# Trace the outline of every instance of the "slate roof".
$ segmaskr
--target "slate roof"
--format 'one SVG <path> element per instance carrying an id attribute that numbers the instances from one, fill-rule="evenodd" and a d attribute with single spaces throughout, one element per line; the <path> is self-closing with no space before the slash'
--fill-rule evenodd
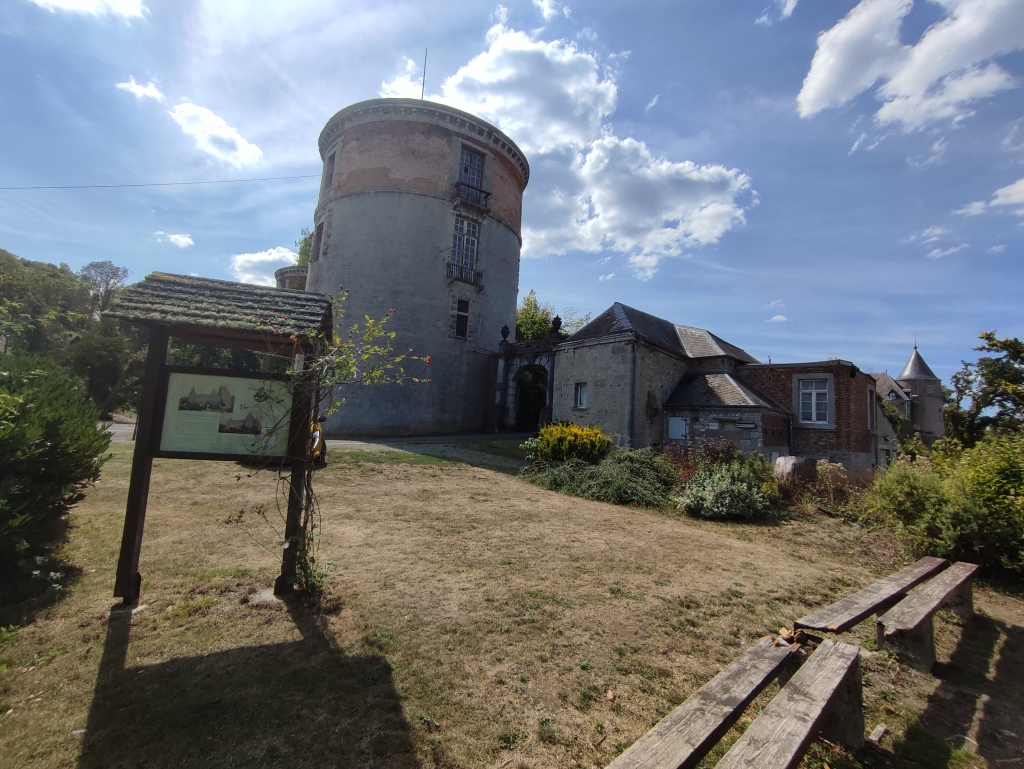
<path id="1" fill-rule="evenodd" d="M 329 331 L 332 323 L 332 304 L 326 295 L 296 290 L 280 289 L 222 280 L 156 272 L 126 288 L 105 315 L 143 325 L 162 325 L 288 337 L 292 335 L 309 336 L 322 330 Z"/>
<path id="2" fill-rule="evenodd" d="M 623 333 L 634 333 L 644 340 L 662 348 L 690 358 L 702 358 L 723 356 L 754 364 L 760 362 L 738 347 L 730 344 L 704 329 L 678 325 L 617 302 L 565 341 L 569 343 L 603 338 Z"/>
<path id="3" fill-rule="evenodd" d="M 918 351 L 915 345 L 913 353 L 902 371 L 896 380 L 935 379 L 939 379 L 930 368 Z"/>
<path id="4" fill-rule="evenodd" d="M 695 408 L 699 409 L 720 408 L 747 408 L 785 413 L 790 413 L 782 407 L 735 375 L 729 372 L 700 372 L 684 376 L 665 403 L 666 408 Z"/>

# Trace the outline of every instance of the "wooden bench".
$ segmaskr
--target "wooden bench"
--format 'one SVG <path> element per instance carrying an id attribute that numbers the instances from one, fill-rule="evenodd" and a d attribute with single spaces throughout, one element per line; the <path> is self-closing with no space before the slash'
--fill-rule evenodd
<path id="1" fill-rule="evenodd" d="M 771 635 L 752 644 L 743 654 L 667 716 L 609 765 L 608 769 L 681 769 L 695 766 L 732 726 L 752 700 L 777 676 L 788 661 L 800 653 L 799 646 L 780 643 Z"/>
<path id="2" fill-rule="evenodd" d="M 791 769 L 797 766 L 811 742 L 819 734 L 854 751 L 864 743 L 863 701 L 858 647 L 829 640 L 824 641 L 785 685 L 716 766 L 716 769 Z"/>
<path id="3" fill-rule="evenodd" d="M 872 614 L 881 614 L 904 598 L 911 589 L 948 567 L 948 560 L 925 556 L 915 563 L 831 605 L 796 620 L 793 628 L 804 628 L 829 632 L 845 632 Z"/>
<path id="4" fill-rule="evenodd" d="M 935 662 L 934 625 L 933 616 L 941 608 L 946 605 L 965 620 L 973 616 L 973 600 L 972 579 L 979 566 L 970 563 L 958 562 L 912 591 L 901 601 L 877 619 L 877 642 L 879 649 L 890 647 L 896 649 L 909 664 L 926 672 L 930 671 Z"/>

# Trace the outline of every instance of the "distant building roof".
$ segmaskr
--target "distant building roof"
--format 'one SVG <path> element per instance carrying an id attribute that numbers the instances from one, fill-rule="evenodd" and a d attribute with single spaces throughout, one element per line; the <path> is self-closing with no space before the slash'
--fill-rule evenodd
<path id="1" fill-rule="evenodd" d="M 909 360 L 896 380 L 935 379 L 939 379 L 930 368 L 921 355 L 915 345 L 914 350 Z"/>
<path id="2" fill-rule="evenodd" d="M 787 413 L 790 412 L 730 372 L 701 372 L 684 376 L 665 403 L 667 408 L 752 408 Z"/>
<path id="3" fill-rule="evenodd" d="M 214 279 L 152 272 L 141 281 L 125 288 L 106 315 L 142 325 L 163 325 L 191 331 L 213 330 L 223 335 L 236 334 L 247 337 L 307 337 L 322 331 L 329 332 L 332 326 L 332 303 L 326 295 L 295 290 L 282 289 Z"/>
<path id="4" fill-rule="evenodd" d="M 904 389 L 887 373 L 873 374 L 876 384 L 876 390 L 877 394 L 887 400 L 899 400 L 903 401 L 910 400 L 910 397 Z"/>
<path id="5" fill-rule="evenodd" d="M 740 348 L 730 344 L 704 329 L 679 325 L 616 302 L 612 306 L 566 340 L 569 343 L 602 338 L 624 333 L 634 333 L 643 339 L 666 350 L 672 351 L 689 358 L 730 357 L 746 363 L 757 364 L 757 360 Z"/>

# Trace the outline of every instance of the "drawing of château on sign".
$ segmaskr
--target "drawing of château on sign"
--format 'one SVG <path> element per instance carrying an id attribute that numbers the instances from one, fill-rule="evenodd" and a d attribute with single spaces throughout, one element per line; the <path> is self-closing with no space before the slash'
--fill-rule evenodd
<path id="1" fill-rule="evenodd" d="M 212 391 L 208 394 L 198 394 L 194 386 L 186 397 L 179 398 L 179 410 L 202 411 L 215 411 L 227 413 L 232 413 L 235 397 L 225 385 L 221 385 L 218 389 Z"/>
<path id="2" fill-rule="evenodd" d="M 261 431 L 261 420 L 250 411 L 243 419 L 232 419 L 222 417 L 218 428 L 218 433 L 248 434 L 255 435 L 259 435 Z"/>

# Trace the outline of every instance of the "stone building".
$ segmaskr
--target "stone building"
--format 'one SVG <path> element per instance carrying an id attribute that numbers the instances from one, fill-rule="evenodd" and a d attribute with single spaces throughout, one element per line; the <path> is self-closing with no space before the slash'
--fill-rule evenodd
<path id="1" fill-rule="evenodd" d="M 512 140 L 495 127 L 460 110 L 426 101 L 407 99 L 375 99 L 348 106 L 329 119 L 318 140 L 324 175 L 314 221 L 312 248 L 306 290 L 336 295 L 347 290 L 346 317 L 337 324 L 340 332 L 367 316 L 379 319 L 395 309 L 387 323 L 402 351 L 431 357 L 430 384 L 348 387 L 343 394 L 347 404 L 326 423 L 330 435 L 384 435 L 471 432 L 484 429 L 488 414 L 501 327 L 515 325 L 521 241 L 522 196 L 529 179 L 529 163 Z"/>
<path id="2" fill-rule="evenodd" d="M 789 455 L 840 462 L 853 471 L 888 465 L 896 450 L 895 435 L 881 410 L 879 380 L 846 360 L 780 364 L 762 363 L 745 351 L 704 329 L 676 324 L 617 302 L 574 335 L 565 337 L 555 328 L 550 338 L 526 344 L 502 343 L 494 394 L 494 425 L 508 429 L 533 428 L 537 416 L 523 409 L 524 374 L 531 373 L 529 381 L 545 381 L 543 397 L 551 419 L 599 426 L 622 444 L 635 446 L 670 445 L 693 447 L 706 440 L 726 438 L 745 451 L 760 451 L 770 458 Z M 926 396 L 930 370 L 914 357 L 904 372 Z M 909 389 L 892 383 L 909 402 Z"/>

